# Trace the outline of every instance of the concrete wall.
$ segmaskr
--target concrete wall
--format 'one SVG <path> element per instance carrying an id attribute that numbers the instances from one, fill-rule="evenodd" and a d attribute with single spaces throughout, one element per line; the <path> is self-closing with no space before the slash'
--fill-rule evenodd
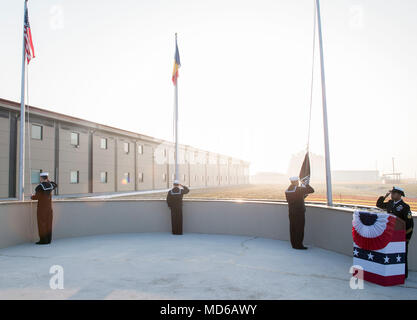
<path id="1" fill-rule="evenodd" d="M 160 200 L 91 200 L 89 201 L 54 201 L 54 239 L 111 233 L 138 232 L 170 232 L 170 215 L 165 202 Z M 215 201 L 184 201 L 184 232 L 195 233 L 241 235 L 262 237 L 283 240 L 289 240 L 288 211 L 286 203 Z M 353 210 L 345 209 L 329 208 L 324 206 L 308 206 L 306 215 L 305 244 L 319 247 L 352 256 L 352 238 L 351 234 Z M 0 204 L 0 247 L 5 247 L 36 240 L 36 222 L 35 215 L 36 205 L 27 203 L 14 203 Z M 410 242 L 409 263 L 410 269 L 417 270 L 417 239 L 415 235 Z"/>
<path id="2" fill-rule="evenodd" d="M 33 242 L 36 237 L 35 231 L 37 226 L 36 223 L 36 204 L 31 206 L 31 202 L 9 202 L 9 203 L 0 203 L 0 248 L 3 248 L 27 242 Z"/>

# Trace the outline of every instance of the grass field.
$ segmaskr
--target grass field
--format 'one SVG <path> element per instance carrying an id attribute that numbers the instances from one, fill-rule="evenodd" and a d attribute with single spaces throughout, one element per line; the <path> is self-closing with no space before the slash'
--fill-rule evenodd
<path id="1" fill-rule="evenodd" d="M 250 185 L 196 189 L 192 190 L 185 198 L 192 199 L 218 199 L 267 200 L 285 200 L 284 192 L 288 185 L 260 185 L 250 184 Z M 378 197 L 385 194 L 392 186 L 381 184 L 335 184 L 333 187 L 333 202 L 336 203 L 358 205 L 375 206 Z M 412 211 L 417 212 L 417 184 L 404 184 L 398 185 L 404 189 L 407 196 L 403 200 L 410 205 Z M 311 185 L 315 188 L 315 193 L 309 196 L 305 201 L 314 202 L 326 202 L 326 188 L 324 184 Z M 154 193 L 156 194 L 139 195 L 124 197 L 126 199 L 132 198 L 145 199 L 165 199 L 167 193 Z"/>

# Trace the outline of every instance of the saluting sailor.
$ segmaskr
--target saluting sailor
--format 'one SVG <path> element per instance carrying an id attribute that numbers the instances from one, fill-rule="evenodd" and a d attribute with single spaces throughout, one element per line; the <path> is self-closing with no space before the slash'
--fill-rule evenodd
<path id="1" fill-rule="evenodd" d="M 172 233 L 176 235 L 183 235 L 183 226 L 182 205 L 183 195 L 189 193 L 189 188 L 180 184 L 178 180 L 174 180 L 173 187 L 170 191 L 168 191 L 167 197 L 166 201 L 171 211 Z"/>
<path id="2" fill-rule="evenodd" d="M 285 192 L 285 195 L 288 203 L 289 211 L 290 234 L 290 238 L 291 244 L 294 249 L 308 249 L 303 244 L 304 235 L 305 217 L 305 211 L 306 211 L 304 199 L 308 196 L 307 195 L 314 192 L 314 189 L 308 184 L 299 186 L 299 177 L 291 177 L 290 180 L 291 184 Z"/>
<path id="3" fill-rule="evenodd" d="M 37 209 L 37 219 L 39 236 L 40 240 L 35 244 L 47 244 L 51 243 L 52 237 L 52 221 L 53 217 L 52 202 L 52 192 L 57 186 L 56 182 L 49 181 L 48 174 L 49 173 L 45 172 L 40 174 L 40 183 L 35 190 L 35 194 L 31 196 L 31 200 L 38 200 Z"/>
<path id="4" fill-rule="evenodd" d="M 414 223 L 411 210 L 409 205 L 402 200 L 402 196 L 405 196 L 404 190 L 402 188 L 393 186 L 393 189 L 387 192 L 385 196 L 380 196 L 377 201 L 376 206 L 387 211 L 387 213 L 392 214 L 405 221 L 406 235 L 406 250 L 405 273 L 405 277 L 408 278 L 408 258 L 407 260 L 408 252 L 408 245 L 412 235 L 413 231 Z M 389 195 L 391 195 L 391 200 L 384 202 Z"/>

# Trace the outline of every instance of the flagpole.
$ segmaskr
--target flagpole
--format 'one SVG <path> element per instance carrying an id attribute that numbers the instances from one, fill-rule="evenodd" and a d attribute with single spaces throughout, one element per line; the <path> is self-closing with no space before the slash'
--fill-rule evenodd
<path id="1" fill-rule="evenodd" d="M 321 20 L 320 7 L 319 0 L 316 0 L 316 5 L 318 24 L 318 30 L 319 38 L 321 70 L 322 92 L 323 121 L 324 135 L 325 153 L 326 179 L 327 204 L 327 206 L 333 206 L 332 193 L 331 175 L 330 164 L 329 139 L 328 134 L 327 104 L 326 99 L 325 71 L 324 70 L 323 46 L 322 35 Z"/>
<path id="2" fill-rule="evenodd" d="M 25 148 L 25 103 L 24 99 L 25 99 L 24 95 L 25 89 L 25 66 L 26 68 L 25 60 L 26 56 L 25 45 L 25 34 L 24 30 L 25 26 L 25 18 L 27 10 L 27 0 L 25 0 L 24 7 L 24 17 L 23 30 L 22 63 L 21 86 L 21 99 L 20 122 L 20 134 L 19 169 L 19 181 L 18 200 L 24 201 L 24 170 Z"/>
<path id="3" fill-rule="evenodd" d="M 175 134 L 175 180 L 179 180 L 178 176 L 179 172 L 178 167 L 178 78 L 177 76 L 174 88 L 175 96 L 175 103 L 174 110 L 175 124 L 174 122 L 175 128 L 174 127 Z M 175 33 L 175 41 L 177 47 L 177 33 Z"/>

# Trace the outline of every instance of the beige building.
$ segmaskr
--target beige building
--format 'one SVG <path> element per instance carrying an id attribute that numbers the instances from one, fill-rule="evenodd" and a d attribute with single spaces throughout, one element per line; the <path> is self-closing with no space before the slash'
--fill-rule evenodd
<path id="1" fill-rule="evenodd" d="M 11 142 L 11 137 L 10 133 L 12 122 L 15 127 L 16 123 L 10 119 L 10 113 L 6 110 L 0 109 L 0 150 L 5 150 L 0 153 L 0 197 L 8 196 L 10 186 L 9 175 L 10 169 L 14 164 L 10 165 L 9 160 L 9 146 Z M 15 146 L 16 141 L 12 141 Z M 13 152 L 16 152 L 15 148 Z M 15 187 L 15 184 L 11 185 Z"/>
<path id="2" fill-rule="evenodd" d="M 63 195 L 96 193 L 127 192 L 133 191 L 166 189 L 173 184 L 175 168 L 174 161 L 175 151 L 174 144 L 171 142 L 53 112 L 35 107 L 31 107 L 26 117 L 25 174 L 25 195 L 31 194 L 38 183 L 40 172 L 49 172 L 51 177 L 59 186 L 55 194 Z M 182 184 L 197 187 L 232 185 L 249 183 L 249 163 L 238 159 L 180 144 L 178 157 L 179 167 L 179 178 Z M 0 99 L 0 198 L 15 198 L 18 184 L 19 132 L 20 104 L 9 100 Z"/>

